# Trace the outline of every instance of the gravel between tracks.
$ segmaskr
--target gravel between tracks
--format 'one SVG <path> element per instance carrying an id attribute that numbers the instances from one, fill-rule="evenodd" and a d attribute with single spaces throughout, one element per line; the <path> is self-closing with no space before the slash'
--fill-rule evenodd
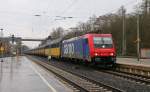
<path id="1" fill-rule="evenodd" d="M 70 63 L 71 62 L 63 62 L 57 61 L 53 61 L 48 64 L 50 64 L 59 68 L 63 69 L 63 70 L 79 74 L 88 76 L 90 78 L 95 80 L 99 82 L 103 82 L 104 83 L 115 87 L 126 91 L 127 92 L 150 92 L 150 86 L 147 86 L 142 84 L 138 84 L 135 82 L 123 79 L 118 77 L 111 74 L 100 72 L 96 70 L 91 68 L 92 67 L 86 67 L 82 65 Z M 39 57 L 35 57 L 38 59 L 42 61 L 47 61 L 47 59 Z"/>

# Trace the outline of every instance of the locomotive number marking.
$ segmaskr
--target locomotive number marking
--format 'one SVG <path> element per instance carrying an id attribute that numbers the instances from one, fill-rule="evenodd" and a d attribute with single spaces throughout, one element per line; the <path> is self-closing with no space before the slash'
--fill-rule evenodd
<path id="1" fill-rule="evenodd" d="M 74 54 L 74 44 L 72 43 L 68 43 L 70 44 L 65 44 L 64 47 L 64 54 Z"/>

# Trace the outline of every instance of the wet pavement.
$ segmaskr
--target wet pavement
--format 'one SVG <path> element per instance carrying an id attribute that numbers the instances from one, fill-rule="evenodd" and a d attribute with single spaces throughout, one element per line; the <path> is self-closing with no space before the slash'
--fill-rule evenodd
<path id="1" fill-rule="evenodd" d="M 0 92 L 71 92 L 72 90 L 65 85 L 56 78 L 56 76 L 50 73 L 44 69 L 32 62 L 30 60 L 23 56 L 19 56 L 21 57 L 13 57 L 3 58 L 4 62 L 0 62 Z"/>

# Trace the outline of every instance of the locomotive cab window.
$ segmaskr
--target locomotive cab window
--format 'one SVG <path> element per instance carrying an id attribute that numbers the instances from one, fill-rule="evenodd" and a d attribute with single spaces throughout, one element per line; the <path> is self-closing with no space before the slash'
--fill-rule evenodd
<path id="1" fill-rule="evenodd" d="M 112 48 L 113 47 L 112 43 L 113 45 L 112 38 L 110 37 L 95 37 L 93 38 L 94 42 L 94 47 L 97 48 Z"/>

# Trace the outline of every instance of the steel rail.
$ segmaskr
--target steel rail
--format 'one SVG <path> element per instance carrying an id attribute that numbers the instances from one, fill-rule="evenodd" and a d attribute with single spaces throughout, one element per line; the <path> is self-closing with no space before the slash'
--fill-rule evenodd
<path id="1" fill-rule="evenodd" d="M 105 84 L 103 83 L 98 82 L 94 80 L 90 79 L 86 76 L 81 76 L 81 75 L 70 72 L 67 71 L 67 72 L 58 68 L 55 67 L 46 62 L 36 61 L 35 61 L 36 63 L 42 66 L 53 73 L 57 76 L 63 79 L 69 83 L 74 86 L 79 90 L 81 91 L 79 92 L 124 92 L 123 90 L 116 88 L 113 87 Z"/>

